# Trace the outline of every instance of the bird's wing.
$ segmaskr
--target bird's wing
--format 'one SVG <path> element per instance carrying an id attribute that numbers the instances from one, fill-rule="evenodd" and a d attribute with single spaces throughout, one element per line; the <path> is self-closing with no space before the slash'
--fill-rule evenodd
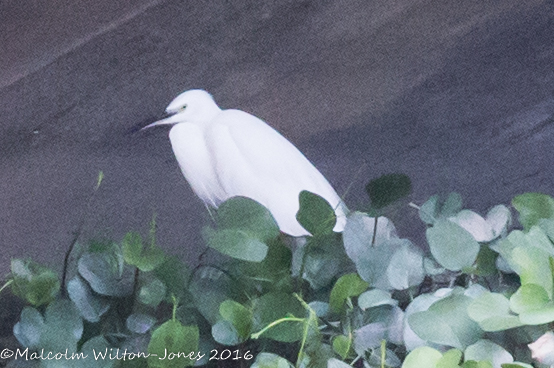
<path id="1" fill-rule="evenodd" d="M 296 147 L 275 130 L 256 117 L 238 110 L 225 110 L 213 121 L 205 137 L 216 166 L 216 173 L 221 186 L 229 197 L 239 195 L 250 197 L 268 207 L 279 224 L 281 230 L 295 236 L 308 234 L 296 221 L 295 216 L 299 208 L 298 195 L 304 189 L 318 194 L 324 198 L 334 207 L 340 207 L 336 214 L 344 215 L 340 199 L 329 183 Z M 336 226 L 337 231 L 342 230 L 342 226 Z"/>
<path id="2" fill-rule="evenodd" d="M 173 151 L 183 174 L 197 196 L 208 205 L 212 207 L 216 207 L 226 199 L 225 194 L 218 181 L 212 156 L 206 142 L 203 130 L 195 124 L 189 123 L 178 123 L 170 131 L 169 135 Z"/>

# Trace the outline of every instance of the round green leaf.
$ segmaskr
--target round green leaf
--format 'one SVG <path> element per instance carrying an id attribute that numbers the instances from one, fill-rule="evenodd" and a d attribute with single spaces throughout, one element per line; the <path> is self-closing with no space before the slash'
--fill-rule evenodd
<path id="1" fill-rule="evenodd" d="M 509 302 L 510 307 L 514 312 L 519 314 L 541 309 L 545 307 L 550 302 L 549 296 L 542 286 L 534 284 L 524 284 L 512 295 Z"/>
<path id="2" fill-rule="evenodd" d="M 190 277 L 190 272 L 187 265 L 177 257 L 166 257 L 166 260 L 159 267 L 154 270 L 154 274 L 158 279 L 162 281 L 166 288 L 166 300 L 171 298 L 171 294 L 180 300 L 184 300 L 189 297 L 187 290 L 187 284 Z"/>
<path id="3" fill-rule="evenodd" d="M 429 347 L 419 347 L 414 350 L 408 354 L 402 365 L 402 368 L 435 368 L 442 355 L 439 351 Z"/>
<path id="4" fill-rule="evenodd" d="M 104 353 L 109 354 L 111 348 L 109 344 L 104 337 L 100 335 L 101 336 L 96 336 L 86 341 L 81 348 L 81 353 L 88 357 L 83 359 L 77 364 L 74 363 L 74 367 L 75 366 L 86 368 L 109 368 L 114 366 L 117 360 L 106 358 L 102 359 L 99 353 Z"/>
<path id="5" fill-rule="evenodd" d="M 528 311 L 519 315 L 519 320 L 520 318 L 521 323 L 528 325 L 540 325 L 554 321 L 554 303 L 551 302 L 546 305 L 540 309 Z"/>
<path id="6" fill-rule="evenodd" d="M 279 236 L 279 228 L 275 220 L 268 209 L 259 203 L 249 198 L 237 196 L 229 199 L 219 206 L 217 212 L 217 221 L 218 229 L 227 229 L 242 230 L 252 237 L 264 243 L 273 239 Z"/>
<path id="7" fill-rule="evenodd" d="M 124 259 L 128 264 L 133 265 L 145 272 L 151 271 L 158 267 L 166 259 L 162 249 L 154 244 L 144 246 L 141 235 L 137 233 L 130 232 L 125 235 L 122 244 L 122 251 Z"/>
<path id="8" fill-rule="evenodd" d="M 343 359 L 346 359 L 351 349 L 352 345 L 352 343 L 351 339 L 347 336 L 343 335 L 338 335 L 333 338 L 332 345 L 333 350 Z"/>
<path id="9" fill-rule="evenodd" d="M 412 190 L 411 182 L 408 176 L 403 174 L 387 174 L 370 181 L 366 186 L 366 191 L 370 198 L 373 207 L 377 209 L 385 207 L 410 194 Z"/>
<path id="10" fill-rule="evenodd" d="M 418 285 L 423 281 L 425 274 L 423 263 L 423 256 L 420 250 L 411 244 L 407 242 L 394 252 L 394 253 L 387 268 L 387 277 L 390 285 L 397 290 L 404 290 L 410 287 Z"/>
<path id="11" fill-rule="evenodd" d="M 197 269 L 192 278 L 188 289 L 194 301 L 196 308 L 211 325 L 215 324 L 220 318 L 219 307 L 222 302 L 228 299 L 235 299 L 235 290 L 236 284 L 232 282 L 231 278 L 225 273 L 214 267 L 204 266 Z"/>
<path id="12" fill-rule="evenodd" d="M 63 352 L 66 348 L 70 354 L 77 352 L 77 342 L 81 339 L 83 331 L 83 321 L 76 306 L 69 299 L 57 299 L 46 307 L 44 322 L 45 322 L 40 338 L 40 347 L 48 351 Z"/>
<path id="13" fill-rule="evenodd" d="M 306 311 L 297 299 L 293 295 L 281 292 L 269 292 L 252 301 L 253 315 L 254 324 L 252 330 L 259 331 L 274 321 L 290 316 L 301 318 L 305 317 Z M 296 321 L 286 321 L 275 326 L 266 331 L 262 336 L 263 337 L 283 342 L 295 342 L 302 338 L 304 323 Z"/>
<path id="14" fill-rule="evenodd" d="M 397 305 L 399 301 L 392 299 L 391 292 L 385 291 L 378 289 L 373 289 L 365 292 L 360 295 L 358 299 L 358 306 L 363 310 L 381 305 Z"/>
<path id="15" fill-rule="evenodd" d="M 554 218 L 554 199 L 547 195 L 539 193 L 527 193 L 516 196 L 512 201 L 512 204 L 519 214 L 519 222 L 521 223 L 525 230 L 529 230 L 533 226 L 537 224 L 540 219 L 547 218 Z"/>
<path id="16" fill-rule="evenodd" d="M 109 296 L 122 297 L 131 295 L 133 291 L 134 279 L 134 268 L 129 266 L 120 264 L 118 256 L 110 253 L 87 253 L 80 258 L 78 264 L 78 269 L 80 274 L 90 285 L 94 291 L 100 294 Z"/>
<path id="17" fill-rule="evenodd" d="M 476 259 L 480 248 L 479 243 L 475 240 L 471 234 L 458 225 L 448 220 L 438 220 L 433 227 L 427 229 L 426 234 L 429 245 L 433 256 L 437 262 L 447 269 L 453 271 L 457 271 L 463 268 L 472 266 Z"/>
<path id="18" fill-rule="evenodd" d="M 178 320 L 169 320 L 153 331 L 150 342 L 148 346 L 148 353 L 151 354 L 148 360 L 148 366 L 154 368 L 180 368 L 193 365 L 195 361 L 188 357 L 183 357 L 183 352 L 187 353 L 198 351 L 199 333 L 197 326 L 183 326 Z M 177 356 L 180 352 L 181 356 Z M 165 357 L 167 359 L 159 359 Z"/>
<path id="19" fill-rule="evenodd" d="M 41 334 L 44 327 L 44 317 L 34 308 L 26 307 L 22 310 L 19 322 L 16 323 L 13 329 L 14 335 L 21 345 L 30 349 L 36 349 L 39 347 Z"/>
<path id="20" fill-rule="evenodd" d="M 166 295 L 166 288 L 164 283 L 160 280 L 154 277 L 144 281 L 139 290 L 138 298 L 141 303 L 155 307 L 163 300 Z"/>
<path id="21" fill-rule="evenodd" d="M 220 313 L 224 320 L 229 321 L 235 328 L 238 334 L 243 342 L 250 335 L 252 324 L 252 312 L 241 304 L 233 300 L 228 299 L 221 303 L 219 309 Z"/>
<path id="22" fill-rule="evenodd" d="M 300 206 L 296 218 L 303 227 L 314 236 L 332 234 L 336 223 L 336 215 L 334 210 L 324 198 L 308 191 L 302 191 L 299 195 Z"/>
<path id="23" fill-rule="evenodd" d="M 467 310 L 469 316 L 478 323 L 481 328 L 485 331 L 500 331 L 509 329 L 520 326 L 522 325 L 518 317 L 510 313 L 510 302 L 504 295 L 496 293 L 483 293 L 472 301 Z"/>
<path id="24" fill-rule="evenodd" d="M 450 346 L 462 349 L 475 342 L 482 336 L 483 332 L 479 327 L 467 314 L 467 307 L 473 302 L 471 298 L 462 294 L 451 294 L 451 295 L 432 304 L 427 311 L 414 313 L 408 317 L 409 324 L 411 328 L 418 336 L 424 340 L 438 344 Z"/>
<path id="25" fill-rule="evenodd" d="M 223 345 L 232 346 L 237 345 L 244 341 L 244 339 L 240 337 L 238 332 L 234 325 L 230 321 L 224 320 L 220 320 L 211 327 L 212 335 L 215 341 Z"/>
<path id="26" fill-rule="evenodd" d="M 38 306 L 50 303 L 56 296 L 60 288 L 60 284 L 57 274 L 51 270 L 31 260 L 12 259 L 11 264 L 11 268 L 12 290 L 14 294 L 21 297 L 34 306 Z"/>
<path id="27" fill-rule="evenodd" d="M 256 359 L 251 368 L 293 368 L 294 366 L 287 360 L 277 355 L 272 353 L 262 352 L 256 356 Z"/>
<path id="28" fill-rule="evenodd" d="M 67 289 L 69 296 L 78 309 L 82 317 L 89 322 L 98 322 L 103 314 L 109 309 L 110 305 L 109 301 L 105 298 L 94 294 L 90 286 L 79 276 L 76 276 L 68 282 Z"/>
<path id="29" fill-rule="evenodd" d="M 156 322 L 156 318 L 150 315 L 141 313 L 132 313 L 126 320 L 126 325 L 127 329 L 135 333 L 142 334 L 146 333 Z"/>
<path id="30" fill-rule="evenodd" d="M 464 352 L 464 360 L 486 361 L 491 362 L 493 367 L 499 367 L 503 364 L 512 363 L 514 360 L 511 354 L 507 352 L 504 348 L 496 344 L 489 340 L 478 340 L 475 344 L 468 346 Z"/>
<path id="31" fill-rule="evenodd" d="M 209 231 L 206 232 L 209 246 L 233 258 L 254 262 L 260 262 L 264 260 L 268 251 L 268 246 L 257 238 L 242 230 L 232 229 L 223 229 L 225 230 Z"/>
<path id="32" fill-rule="evenodd" d="M 331 291 L 329 304 L 332 311 L 336 313 L 340 313 L 347 298 L 352 297 L 358 296 L 368 288 L 369 284 L 358 276 L 358 274 L 352 273 L 341 276 L 337 281 Z"/>
<path id="33" fill-rule="evenodd" d="M 462 357 L 463 352 L 457 349 L 451 349 L 447 351 L 446 351 L 436 365 L 436 368 L 458 368 Z"/>
<path id="34" fill-rule="evenodd" d="M 550 300 L 553 295 L 553 281 L 552 272 L 549 259 L 549 255 L 543 250 L 539 248 L 530 246 L 531 247 L 518 246 L 511 251 L 510 256 L 507 260 L 512 268 L 519 274 L 522 285 L 529 284 L 533 284 L 540 285 L 547 293 Z"/>

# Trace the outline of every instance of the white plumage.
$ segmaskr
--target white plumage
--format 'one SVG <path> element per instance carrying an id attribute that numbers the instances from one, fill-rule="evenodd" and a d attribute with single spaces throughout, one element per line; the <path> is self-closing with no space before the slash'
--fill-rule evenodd
<path id="1" fill-rule="evenodd" d="M 243 196 L 252 198 L 268 208 L 277 222 L 281 231 L 293 236 L 304 236 L 309 234 L 296 220 L 296 214 L 299 208 L 299 193 L 304 189 L 324 197 L 335 209 L 338 221 L 333 231 L 342 232 L 346 219 L 346 207 L 330 184 L 305 156 L 291 143 L 275 130 L 257 117 L 239 110 L 220 110 L 210 94 L 202 90 L 189 90 L 179 95 L 168 105 L 166 112 L 173 115 L 149 125 L 145 128 L 165 124 L 175 124 L 169 134 L 173 150 L 180 167 L 195 194 L 209 206 L 216 208 L 224 201 L 234 196 Z"/>

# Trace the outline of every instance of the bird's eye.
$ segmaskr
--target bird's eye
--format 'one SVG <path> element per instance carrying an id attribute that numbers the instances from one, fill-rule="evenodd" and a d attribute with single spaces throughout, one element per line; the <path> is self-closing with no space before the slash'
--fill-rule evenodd
<path id="1" fill-rule="evenodd" d="M 187 107 L 186 103 L 185 105 L 184 105 L 179 109 L 182 111 L 186 109 Z"/>

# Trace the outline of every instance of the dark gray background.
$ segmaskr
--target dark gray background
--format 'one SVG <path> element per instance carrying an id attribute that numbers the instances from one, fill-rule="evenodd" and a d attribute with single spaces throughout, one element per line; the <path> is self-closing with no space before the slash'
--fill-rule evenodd
<path id="1" fill-rule="evenodd" d="M 174 96 L 188 88 L 205 88 L 223 108 L 241 108 L 264 119 L 302 149 L 342 194 L 351 185 L 345 201 L 355 209 L 367 202 L 362 189 L 368 180 L 388 172 L 403 172 L 411 176 L 415 188 L 411 200 L 419 204 L 436 192 L 460 191 L 468 207 L 483 211 L 524 191 L 540 191 L 552 194 L 554 119 L 554 6 L 552 1 L 525 0 L 467 1 L 420 0 L 326 1 L 38 0 L 1 0 L 0 9 L 0 272 L 8 272 L 10 257 L 30 256 L 40 261 L 60 265 L 101 169 L 106 176 L 87 216 L 83 238 L 108 237 L 118 241 L 128 229 L 147 233 L 152 212 L 158 213 L 158 242 L 169 252 L 194 263 L 201 247 L 200 232 L 207 212 L 182 178 L 163 128 L 136 133 L 136 128 L 154 120 Z M 395 214 L 400 233 L 421 243 L 422 226 L 413 210 L 404 208 Z"/>

